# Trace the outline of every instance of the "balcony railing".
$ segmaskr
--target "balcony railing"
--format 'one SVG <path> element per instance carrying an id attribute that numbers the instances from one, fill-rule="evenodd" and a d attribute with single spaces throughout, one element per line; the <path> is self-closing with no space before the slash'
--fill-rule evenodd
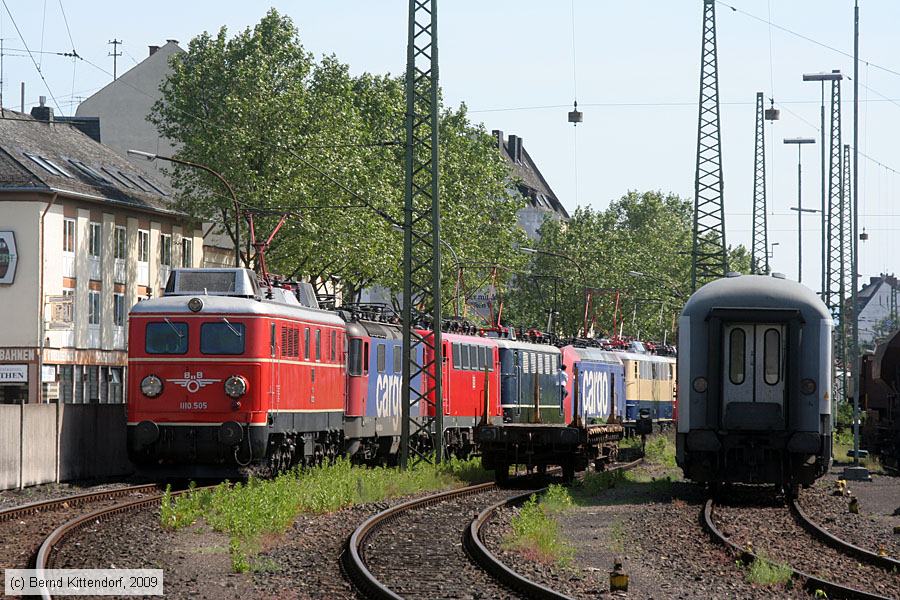
<path id="1" fill-rule="evenodd" d="M 99 257 L 91 256 L 89 257 L 90 279 L 98 281 L 101 279 L 101 261 Z"/>
<path id="2" fill-rule="evenodd" d="M 126 283 L 126 264 L 124 259 L 115 258 L 114 273 L 114 277 L 115 283 Z"/>
<path id="3" fill-rule="evenodd" d="M 75 278 L 75 257 L 74 253 L 68 252 L 63 252 L 63 277 Z"/>

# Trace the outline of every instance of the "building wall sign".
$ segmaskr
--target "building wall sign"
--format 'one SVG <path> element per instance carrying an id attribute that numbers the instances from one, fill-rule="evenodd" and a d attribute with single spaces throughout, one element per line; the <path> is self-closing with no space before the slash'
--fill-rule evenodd
<path id="1" fill-rule="evenodd" d="M 73 326 L 73 320 L 74 308 L 73 303 L 74 297 L 70 295 L 69 296 L 63 295 L 58 296 L 52 295 L 47 297 L 47 302 L 50 308 L 50 318 L 49 329 L 71 329 Z"/>
<path id="2" fill-rule="evenodd" d="M 0 285 L 9 285 L 13 283 L 16 271 L 17 261 L 17 252 L 14 232 L 10 231 L 0 231 Z"/>
<path id="3" fill-rule="evenodd" d="M 0 362 L 34 362 L 36 359 L 36 350 L 33 348 L 4 348 L 0 347 Z"/>
<path id="4" fill-rule="evenodd" d="M 13 384 L 28 383 L 28 365 L 0 365 L 0 384 Z"/>

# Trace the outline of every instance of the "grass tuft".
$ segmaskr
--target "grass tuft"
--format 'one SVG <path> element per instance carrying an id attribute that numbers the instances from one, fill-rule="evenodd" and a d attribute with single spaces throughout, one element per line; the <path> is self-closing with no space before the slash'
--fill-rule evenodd
<path id="1" fill-rule="evenodd" d="M 676 457 L 674 445 L 668 436 L 660 435 L 649 438 L 646 444 L 645 459 L 646 462 L 672 468 L 676 467 Z"/>
<path id="2" fill-rule="evenodd" d="M 233 571 L 242 572 L 257 568 L 252 559 L 260 550 L 262 535 L 281 534 L 289 528 L 298 514 L 305 512 L 318 513 L 332 512 L 355 504 L 376 502 L 399 496 L 451 487 L 466 483 L 491 480 L 493 474 L 480 468 L 480 461 L 454 459 L 439 465 L 421 463 L 405 471 L 391 468 L 366 468 L 352 465 L 349 460 L 340 459 L 333 464 L 314 467 L 303 471 L 295 470 L 271 480 L 250 479 L 246 484 L 238 483 L 233 486 L 224 483 L 211 489 L 191 490 L 173 499 L 168 488 L 161 505 L 160 522 L 164 528 L 181 529 L 203 519 L 216 531 L 226 533 L 230 539 L 229 546 Z"/>
<path id="3" fill-rule="evenodd" d="M 511 521 L 512 533 L 506 538 L 505 547 L 516 550 L 542 562 L 554 562 L 562 566 L 568 566 L 574 558 L 575 550 L 560 534 L 556 516 L 573 506 L 573 502 L 566 487 L 551 484 L 541 501 L 533 494 Z"/>
<path id="4" fill-rule="evenodd" d="M 746 578 L 749 583 L 754 584 L 767 586 L 778 585 L 783 585 L 787 583 L 791 580 L 792 571 L 787 565 L 773 562 L 760 553 L 757 558 L 749 567 Z"/>

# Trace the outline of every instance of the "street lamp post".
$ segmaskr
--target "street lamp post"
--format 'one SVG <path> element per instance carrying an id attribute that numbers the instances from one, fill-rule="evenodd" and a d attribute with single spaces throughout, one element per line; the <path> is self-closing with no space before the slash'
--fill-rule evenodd
<path id="1" fill-rule="evenodd" d="M 827 258 L 827 229 L 826 225 L 827 215 L 827 208 L 826 191 L 827 187 L 826 172 L 826 150 L 828 146 L 826 140 L 824 90 L 825 82 L 838 80 L 842 80 L 842 75 L 838 69 L 831 72 L 809 73 L 803 74 L 802 78 L 804 82 L 820 82 L 821 95 L 820 114 L 821 158 L 821 209 L 822 213 L 821 240 L 821 259 L 822 263 L 821 286 L 823 293 L 827 286 L 825 278 Z"/>
<path id="2" fill-rule="evenodd" d="M 519 247 L 520 251 L 530 254 L 544 254 L 542 255 L 552 256 L 563 259 L 571 263 L 576 269 L 579 275 L 583 289 L 587 286 L 585 276 L 581 265 L 569 256 L 556 252 L 545 250 L 541 250 L 528 247 Z M 587 309 L 587 304 L 585 298 L 583 305 L 584 309 L 582 313 L 586 313 Z M 587 314 L 584 314 L 584 321 L 586 321 Z M 585 330 L 583 335 L 587 335 L 587 331 Z M 584 326 L 586 330 L 586 322 Z"/>
<path id="3" fill-rule="evenodd" d="M 163 160 L 203 170 L 213 175 L 220 180 L 227 189 L 232 198 L 235 211 L 235 239 L 234 256 L 235 267 L 240 267 L 240 208 L 239 203 L 233 189 L 226 179 L 219 173 L 205 165 L 171 157 L 132 149 L 128 149 L 127 153 L 132 155 L 144 157 L 149 161 L 157 160 Z"/>
<path id="4" fill-rule="evenodd" d="M 802 282 L 802 214 L 805 212 L 818 212 L 817 210 L 811 209 L 802 209 L 802 182 L 801 149 L 803 144 L 814 144 L 815 140 L 811 138 L 795 137 L 797 138 L 786 138 L 783 140 L 784 144 L 795 144 L 798 149 L 798 203 L 797 207 L 792 207 L 791 210 L 796 210 L 798 214 L 798 282 Z"/>

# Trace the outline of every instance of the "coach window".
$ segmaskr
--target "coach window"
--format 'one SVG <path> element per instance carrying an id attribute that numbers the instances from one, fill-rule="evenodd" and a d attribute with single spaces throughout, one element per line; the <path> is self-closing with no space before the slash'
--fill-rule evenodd
<path id="1" fill-rule="evenodd" d="M 321 356 L 321 330 L 317 328 L 315 332 L 315 360 L 320 362 Z"/>
<path id="2" fill-rule="evenodd" d="M 362 374 L 361 356 L 362 354 L 362 340 L 358 339 L 351 339 L 349 344 L 348 365 L 348 371 L 351 376 L 358 376 Z"/>
<path id="3" fill-rule="evenodd" d="M 460 369 L 460 343 L 452 343 L 452 364 L 455 369 Z"/>
<path id="4" fill-rule="evenodd" d="M 732 384 L 739 385 L 743 383 L 745 376 L 745 333 L 743 329 L 736 328 L 731 331 L 730 337 L 729 374 L 729 378 Z"/>
<path id="5" fill-rule="evenodd" d="M 336 331 L 332 330 L 330 337 L 330 359 L 333 363 L 336 359 Z"/>
<path id="6" fill-rule="evenodd" d="M 145 351 L 149 354 L 186 354 L 188 347 L 188 324 L 183 322 L 172 322 L 167 320 L 163 322 L 148 323 L 146 327 L 145 344 Z"/>
<path id="7" fill-rule="evenodd" d="M 770 385 L 774 385 L 778 383 L 780 379 L 780 334 L 778 330 L 774 329 L 769 329 L 765 332 L 764 341 L 764 376 L 766 384 Z"/>
<path id="8" fill-rule="evenodd" d="M 463 371 L 469 369 L 469 356 L 468 347 L 465 345 L 460 345 L 460 367 Z"/>
<path id="9" fill-rule="evenodd" d="M 310 357 L 310 328 L 306 327 L 304 331 L 304 359 L 308 360 Z"/>
<path id="10" fill-rule="evenodd" d="M 241 323 L 232 323 L 223 318 L 221 322 L 205 323 L 201 325 L 201 353 L 208 354 L 236 355 L 244 353 L 245 343 L 245 326 Z"/>
<path id="11" fill-rule="evenodd" d="M 393 368 L 393 372 L 398 374 L 402 372 L 402 345 L 394 345 L 392 355 Z"/>
<path id="12" fill-rule="evenodd" d="M 377 371 L 380 373 L 384 373 L 386 364 L 386 347 L 382 344 L 377 344 Z"/>

